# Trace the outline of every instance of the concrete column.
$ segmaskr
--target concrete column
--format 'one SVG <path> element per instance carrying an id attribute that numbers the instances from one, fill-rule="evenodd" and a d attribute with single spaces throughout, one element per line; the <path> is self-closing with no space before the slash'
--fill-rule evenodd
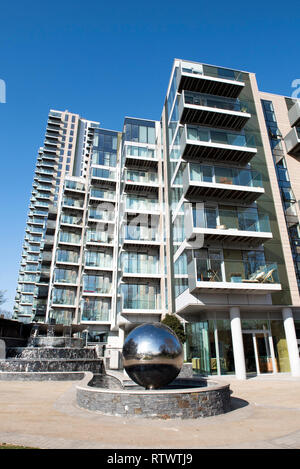
<path id="1" fill-rule="evenodd" d="M 246 372 L 244 351 L 242 333 L 240 313 L 239 306 L 230 308 L 231 332 L 232 336 L 233 350 L 235 369 L 236 378 L 242 380 L 246 379 Z"/>
<path id="2" fill-rule="evenodd" d="M 300 376 L 300 361 L 298 348 L 296 335 L 294 323 L 293 314 L 291 308 L 283 308 L 282 313 L 287 344 L 289 357 L 291 372 L 291 376 Z"/>

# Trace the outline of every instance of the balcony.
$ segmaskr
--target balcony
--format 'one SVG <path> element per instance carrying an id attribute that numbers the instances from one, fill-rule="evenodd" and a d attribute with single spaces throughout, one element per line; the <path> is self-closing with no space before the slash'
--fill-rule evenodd
<path id="1" fill-rule="evenodd" d="M 95 310 L 85 304 L 84 305 L 83 310 L 81 318 L 81 323 L 106 323 L 110 322 L 111 310 L 106 308 L 102 310 Z"/>
<path id="2" fill-rule="evenodd" d="M 126 198 L 125 211 L 129 213 L 140 213 L 155 214 L 159 214 L 160 210 L 160 206 L 158 202 L 158 199 L 150 198 L 139 196 L 135 196 L 127 195 Z"/>
<path id="3" fill-rule="evenodd" d="M 80 246 L 81 242 L 81 236 L 76 234 L 65 232 L 60 232 L 59 235 L 58 243 L 61 244 L 65 244 L 77 246 Z"/>
<path id="4" fill-rule="evenodd" d="M 266 262 L 262 263 L 256 262 L 231 260 L 197 259 L 193 258 L 188 265 L 188 279 L 190 292 L 207 293 L 238 293 L 261 294 L 276 292 L 281 290 L 278 274 L 278 268 L 276 263 Z"/>
<path id="5" fill-rule="evenodd" d="M 74 199 L 66 197 L 65 197 L 62 204 L 64 208 L 70 208 L 82 210 L 84 209 L 83 204 L 84 206 L 84 201 L 79 199 Z"/>
<path id="6" fill-rule="evenodd" d="M 70 215 L 62 214 L 60 222 L 61 225 L 71 226 L 77 228 L 82 228 L 82 225 L 83 219 L 80 217 Z"/>
<path id="7" fill-rule="evenodd" d="M 300 100 L 297 100 L 293 106 L 290 109 L 288 113 L 290 123 L 292 127 L 295 126 L 300 126 Z"/>
<path id="8" fill-rule="evenodd" d="M 116 171 L 103 168 L 100 168 L 92 167 L 91 174 L 91 179 L 92 183 L 98 183 L 102 182 L 104 183 L 108 186 L 115 186 L 116 184 Z"/>
<path id="9" fill-rule="evenodd" d="M 115 212 L 110 210 L 105 210 L 105 206 L 101 211 L 101 205 L 98 209 L 98 206 L 96 209 L 90 208 L 88 212 L 88 222 L 105 223 L 115 223 Z"/>
<path id="10" fill-rule="evenodd" d="M 156 156 L 154 149 L 148 147 L 131 145 L 125 145 L 125 167 L 134 167 L 149 168 L 149 169 L 153 168 L 157 168 L 158 163 L 158 159 Z"/>
<path id="11" fill-rule="evenodd" d="M 160 241 L 160 236 L 157 228 L 152 228 L 145 226 L 136 226 L 134 223 L 129 225 L 125 225 L 123 228 L 123 236 L 121 241 L 122 247 L 128 249 L 132 246 L 142 246 L 146 245 L 149 246 L 160 246 L 161 242 Z"/>
<path id="12" fill-rule="evenodd" d="M 202 235 L 201 242 L 204 244 L 214 242 L 221 244 L 237 243 L 244 244 L 248 247 L 256 247 L 269 240 L 272 239 L 272 235 L 268 216 L 264 214 L 259 213 L 256 208 L 247 208 L 245 209 L 239 208 L 235 210 L 230 207 L 226 208 L 222 208 L 204 207 L 203 203 L 192 206 L 192 204 L 185 204 L 184 225 L 186 239 L 188 240 L 198 235 Z"/>
<path id="13" fill-rule="evenodd" d="M 103 189 L 99 189 L 95 188 L 92 187 L 90 193 L 90 202 L 94 201 L 96 202 L 100 200 L 104 201 L 115 202 L 115 192 Z"/>
<path id="14" fill-rule="evenodd" d="M 247 102 L 229 98 L 223 98 L 184 91 L 180 97 L 178 106 L 179 112 L 179 119 L 181 124 L 187 124 L 185 123 L 214 127 L 220 127 L 235 130 L 241 130 L 250 118 L 249 105 Z"/>
<path id="15" fill-rule="evenodd" d="M 183 174 L 183 189 L 184 195 L 188 200 L 200 198 L 204 200 L 229 202 L 236 202 L 250 204 L 254 202 L 258 197 L 264 193 L 264 190 L 260 173 L 247 169 L 242 169 L 226 167 L 212 166 L 188 163 Z"/>
<path id="16" fill-rule="evenodd" d="M 78 253 L 74 251 L 69 251 L 59 250 L 57 251 L 56 262 L 58 264 L 63 264 L 78 265 L 79 261 L 79 255 Z"/>
<path id="17" fill-rule="evenodd" d="M 286 147 L 287 153 L 288 153 L 293 156 L 300 156 L 300 127 L 293 127 L 284 139 Z"/>
<path id="18" fill-rule="evenodd" d="M 185 90 L 226 97 L 237 98 L 245 86 L 244 82 L 242 80 L 242 73 L 232 70 L 220 68 L 199 64 L 187 64 L 181 63 L 177 71 L 177 87 L 179 92 Z"/>
<path id="19" fill-rule="evenodd" d="M 211 160 L 241 164 L 247 164 L 257 152 L 254 135 L 249 134 L 229 133 L 225 131 L 208 129 L 202 127 L 198 127 L 190 125 L 185 125 L 182 129 L 180 141 L 180 146 L 182 158 L 188 160 Z"/>
<path id="20" fill-rule="evenodd" d="M 63 285 L 67 284 L 68 285 L 77 286 L 77 271 L 71 270 L 67 270 L 57 269 L 59 270 L 55 270 L 54 279 L 53 283 L 58 285 L 63 284 Z"/>
<path id="21" fill-rule="evenodd" d="M 130 191 L 146 193 L 157 192 L 159 187 L 157 173 L 144 171 L 140 171 L 126 170 L 124 175 L 125 189 L 126 192 L 132 192 Z"/>
<path id="22" fill-rule="evenodd" d="M 77 192 L 84 193 L 85 189 L 85 187 L 83 183 L 77 181 L 71 180 L 66 180 L 65 183 L 65 189 L 64 187 L 65 192 L 69 191 L 73 192 Z"/>
<path id="23" fill-rule="evenodd" d="M 160 304 L 160 296 L 159 295 L 155 296 L 146 296 L 142 299 L 134 299 L 124 298 L 121 310 L 122 314 L 131 315 L 137 315 L 137 320 L 142 321 L 141 315 L 160 315 L 162 312 Z"/>
<path id="24" fill-rule="evenodd" d="M 87 230 L 86 233 L 86 244 L 88 244 L 96 246 L 113 246 L 113 234 L 111 233 L 106 232 L 108 231 Z"/>
<path id="25" fill-rule="evenodd" d="M 135 278 L 160 279 L 161 275 L 159 272 L 159 264 L 158 260 L 152 262 L 148 261 L 144 262 L 143 261 L 139 262 L 132 262 L 128 259 L 123 262 L 121 275 L 122 279 L 131 278 Z"/>

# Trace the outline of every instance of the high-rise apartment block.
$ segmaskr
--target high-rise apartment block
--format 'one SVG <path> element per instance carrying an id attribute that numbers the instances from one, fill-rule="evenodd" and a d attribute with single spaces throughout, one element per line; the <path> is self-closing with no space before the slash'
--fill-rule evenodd
<path id="1" fill-rule="evenodd" d="M 300 330 L 300 230 L 298 158 L 300 154 L 300 101 L 258 91 L 255 74 L 175 59 L 160 121 L 125 117 L 123 131 L 104 130 L 99 124 L 68 112 L 50 111 L 44 145 L 39 151 L 28 218 L 17 291 L 15 313 L 20 320 L 83 325 L 89 332 L 89 340 L 106 343 L 108 352 L 121 350 L 125 335 L 139 323 L 160 321 L 166 313 L 176 313 L 184 324 L 187 338 L 185 349 L 186 359 L 201 373 L 221 375 L 231 373 L 242 379 L 249 373 L 271 373 L 288 372 L 300 376 L 298 341 Z"/>

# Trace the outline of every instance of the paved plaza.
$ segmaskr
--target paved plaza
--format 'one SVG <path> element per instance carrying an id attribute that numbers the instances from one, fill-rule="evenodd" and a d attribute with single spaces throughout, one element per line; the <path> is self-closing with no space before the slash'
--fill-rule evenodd
<path id="1" fill-rule="evenodd" d="M 243 381 L 226 377 L 232 391 L 232 411 L 223 415 L 194 420 L 157 420 L 110 417 L 78 408 L 75 401 L 75 389 L 78 382 L 34 382 L 0 381 L 0 442 L 42 448 L 68 449 L 103 448 L 156 448 L 203 448 L 292 449 L 300 449 L 300 378 L 292 378 L 288 375 L 274 376 L 257 377 Z"/>

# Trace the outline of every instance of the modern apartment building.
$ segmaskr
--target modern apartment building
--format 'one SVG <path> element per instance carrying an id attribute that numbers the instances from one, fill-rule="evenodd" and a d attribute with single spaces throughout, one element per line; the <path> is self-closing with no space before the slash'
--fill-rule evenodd
<path id="1" fill-rule="evenodd" d="M 89 339 L 106 343 L 108 353 L 118 353 L 129 330 L 139 323 L 159 321 L 166 313 L 176 313 L 184 323 L 187 336 L 185 347 L 186 358 L 201 373 L 221 375 L 231 373 L 242 379 L 249 373 L 269 373 L 288 372 L 300 376 L 300 365 L 297 338 L 300 330 L 299 265 L 298 253 L 300 238 L 298 196 L 300 183 L 297 179 L 297 156 L 300 152 L 300 104 L 289 98 L 259 92 L 254 74 L 175 59 L 160 122 L 126 117 L 122 132 L 102 129 L 99 124 L 67 112 L 50 111 L 44 148 L 40 150 L 28 221 L 16 300 L 16 313 L 20 320 L 83 324 L 89 332 Z M 51 170 L 45 182 L 41 173 L 42 169 Z M 41 193 L 48 197 L 40 211 Z"/>

